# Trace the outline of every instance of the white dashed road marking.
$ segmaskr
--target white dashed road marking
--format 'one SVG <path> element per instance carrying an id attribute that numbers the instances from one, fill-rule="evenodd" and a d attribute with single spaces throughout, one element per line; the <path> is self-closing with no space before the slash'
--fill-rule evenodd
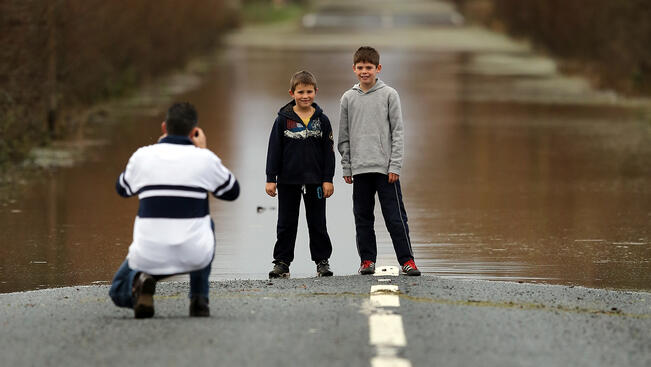
<path id="1" fill-rule="evenodd" d="M 370 301 L 372 306 L 379 307 L 400 307 L 398 292 L 399 292 L 398 286 L 394 285 L 375 285 L 371 287 L 371 292 Z"/>
<path id="2" fill-rule="evenodd" d="M 398 285 L 381 284 L 371 286 L 370 295 L 371 313 L 369 317 L 369 336 L 370 344 L 376 347 L 377 355 L 371 359 L 371 367 L 411 367 L 411 362 L 398 356 L 399 350 L 407 345 L 406 337 L 404 332 L 403 323 L 401 315 L 393 312 L 400 307 L 399 292 Z M 394 266 L 385 266 L 376 268 L 375 276 L 399 276 L 399 268 Z M 378 282 L 385 283 L 390 283 L 391 279 L 378 279 Z"/>
<path id="3" fill-rule="evenodd" d="M 371 360 L 371 367 L 411 367 L 411 363 L 407 360 L 402 358 L 392 357 L 376 357 Z"/>
<path id="4" fill-rule="evenodd" d="M 400 315 L 390 314 L 374 314 L 369 317 L 370 333 L 370 343 L 373 345 L 383 346 L 402 347 L 406 346 L 406 340 L 403 327 L 402 319 Z"/>

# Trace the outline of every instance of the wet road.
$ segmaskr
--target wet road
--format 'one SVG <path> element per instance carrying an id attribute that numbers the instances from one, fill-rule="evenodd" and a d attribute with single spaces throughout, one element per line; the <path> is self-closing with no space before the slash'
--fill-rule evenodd
<path id="1" fill-rule="evenodd" d="M 651 363 L 651 313 L 651 293 L 508 282 L 447 279 L 430 276 L 417 278 L 385 275 L 377 277 L 356 275 L 343 277 L 264 280 L 220 281 L 211 284 L 211 318 L 188 318 L 187 282 L 165 282 L 157 285 L 155 301 L 156 313 L 153 319 L 134 320 L 132 310 L 116 308 L 106 295 L 109 286 L 68 287 L 0 295 L 0 315 L 3 331 L 0 335 L 0 353 L 6 366 L 114 366 L 118 365 L 193 366 L 313 366 L 317 367 L 356 366 L 566 366 L 607 367 L 614 366 L 645 367 Z"/>
<path id="2" fill-rule="evenodd" d="M 651 126 L 648 104 L 623 101 L 589 88 L 583 81 L 558 75 L 553 64 L 530 53 L 454 47 L 408 48 L 381 45 L 382 79 L 400 92 L 406 127 L 405 163 L 401 179 L 417 263 L 425 273 L 448 277 L 513 280 L 612 288 L 651 289 Z M 201 86 L 174 99 L 191 101 L 199 108 L 200 124 L 207 133 L 209 146 L 240 179 L 243 194 L 236 203 L 211 202 L 218 243 L 212 279 L 264 278 L 269 270 L 275 234 L 276 201 L 264 194 L 266 141 L 277 109 L 289 100 L 286 90 L 290 74 L 304 68 L 315 73 L 319 82 L 317 100 L 337 128 L 339 98 L 355 81 L 351 68 L 353 47 L 348 47 L 338 34 L 331 43 L 340 47 L 299 49 L 259 47 L 231 44 L 222 52 L 213 72 L 207 74 Z M 123 119 L 88 126 L 91 138 L 104 140 L 109 144 L 93 150 L 87 162 L 5 189 L 0 198 L 0 292 L 5 292 L 109 281 L 127 252 L 138 200 L 125 200 L 114 194 L 114 181 L 135 148 L 156 141 L 165 105 L 152 114 L 150 106 Z M 352 188 L 336 178 L 334 195 L 328 203 L 328 223 L 334 248 L 331 264 L 336 275 L 353 274 L 358 267 L 351 202 Z M 293 277 L 314 276 L 314 267 L 309 260 L 305 220 L 301 217 L 295 260 L 291 267 Z M 396 264 L 388 234 L 378 213 L 379 263 Z M 314 29 L 313 35 L 327 37 L 328 30 Z M 363 41 L 366 30 L 357 30 L 356 37 Z M 421 27 L 415 31 L 421 36 L 429 31 Z M 342 176 L 338 165 L 335 177 Z"/>

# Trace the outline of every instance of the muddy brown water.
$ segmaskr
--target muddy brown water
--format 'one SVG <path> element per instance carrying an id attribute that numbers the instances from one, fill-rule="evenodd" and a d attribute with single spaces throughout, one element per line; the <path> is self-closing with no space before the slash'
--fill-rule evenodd
<path id="1" fill-rule="evenodd" d="M 638 109 L 609 104 L 536 102 L 536 98 L 501 98 L 515 79 L 531 77 L 477 75 L 467 68 L 467 55 L 385 51 L 381 78 L 400 91 L 406 128 L 406 157 L 401 178 L 416 261 L 424 273 L 447 277 L 536 282 L 597 287 L 651 290 L 651 130 L 649 118 Z M 110 144 L 93 150 L 85 162 L 12 187 L 0 203 L 0 292 L 108 282 L 128 251 L 138 199 L 123 199 L 114 192 L 114 182 L 133 150 L 157 140 L 164 107 L 156 114 L 135 111 L 129 118 L 91 127 L 93 139 L 104 139 Z M 317 99 L 337 130 L 339 98 L 355 81 L 348 52 L 286 52 L 231 50 L 221 55 L 219 64 L 198 89 L 175 98 L 195 103 L 210 147 L 236 175 L 242 184 L 242 195 L 236 202 L 211 201 L 211 208 L 216 227 L 217 249 L 211 275 L 213 279 L 264 278 L 270 269 L 275 235 L 276 201 L 264 194 L 266 142 L 277 109 L 288 101 L 288 77 L 303 67 L 314 72 L 319 80 Z M 338 163 L 334 195 L 328 202 L 328 224 L 334 247 L 331 263 L 336 275 L 355 274 L 359 261 L 355 247 L 351 186 L 344 184 Z M 305 219 L 302 215 L 292 271 L 294 277 L 314 276 L 314 266 L 309 260 Z M 376 214 L 380 264 L 396 265 L 390 241 L 378 210 Z"/>

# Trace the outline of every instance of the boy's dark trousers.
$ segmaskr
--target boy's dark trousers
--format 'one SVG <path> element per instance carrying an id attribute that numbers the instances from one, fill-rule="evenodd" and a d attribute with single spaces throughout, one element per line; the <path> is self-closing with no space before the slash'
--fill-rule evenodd
<path id="1" fill-rule="evenodd" d="M 292 184 L 278 184 L 278 208 L 277 241 L 274 247 L 273 257 L 275 261 L 282 261 L 289 264 L 293 261 L 296 236 L 298 224 L 301 196 L 303 196 L 309 233 L 309 244 L 312 261 L 328 260 L 332 252 L 332 247 L 326 225 L 326 200 L 323 196 L 321 185 L 317 184 L 296 185 Z M 303 194 L 303 185 L 306 189 Z"/>
<path id="2" fill-rule="evenodd" d="M 356 229 L 356 240 L 358 252 L 362 261 L 367 260 L 376 261 L 377 253 L 377 247 L 374 226 L 375 217 L 374 216 L 375 196 L 377 192 L 383 216 L 388 230 L 390 234 L 398 262 L 402 265 L 407 261 L 413 258 L 406 213 L 402 199 L 402 195 L 399 180 L 392 184 L 388 182 L 388 175 L 377 173 L 366 173 L 353 176 L 353 207 Z"/>

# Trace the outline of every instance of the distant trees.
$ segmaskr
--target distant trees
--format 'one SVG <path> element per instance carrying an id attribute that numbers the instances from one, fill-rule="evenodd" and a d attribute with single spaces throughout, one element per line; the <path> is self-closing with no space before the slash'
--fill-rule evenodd
<path id="1" fill-rule="evenodd" d="M 228 13 L 227 0 L 46 0 L 6 0 L 0 2 L 0 97 L 0 166 L 4 161 L 20 159 L 34 143 L 38 144 L 46 141 L 67 128 L 60 118 L 61 111 L 120 94 L 140 83 L 175 67 L 181 66 L 192 56 L 215 47 L 221 32 L 231 25 L 232 14 Z"/>
<path id="2" fill-rule="evenodd" d="M 511 34 L 525 37 L 554 54 L 568 61 L 580 64 L 580 68 L 589 73 L 601 83 L 627 93 L 651 94 L 651 23 L 651 7 L 648 0 L 512 0 L 454 0 L 464 8 L 484 2 L 482 9 L 488 9 L 489 14 L 485 19 L 494 24 L 498 22 Z"/>

